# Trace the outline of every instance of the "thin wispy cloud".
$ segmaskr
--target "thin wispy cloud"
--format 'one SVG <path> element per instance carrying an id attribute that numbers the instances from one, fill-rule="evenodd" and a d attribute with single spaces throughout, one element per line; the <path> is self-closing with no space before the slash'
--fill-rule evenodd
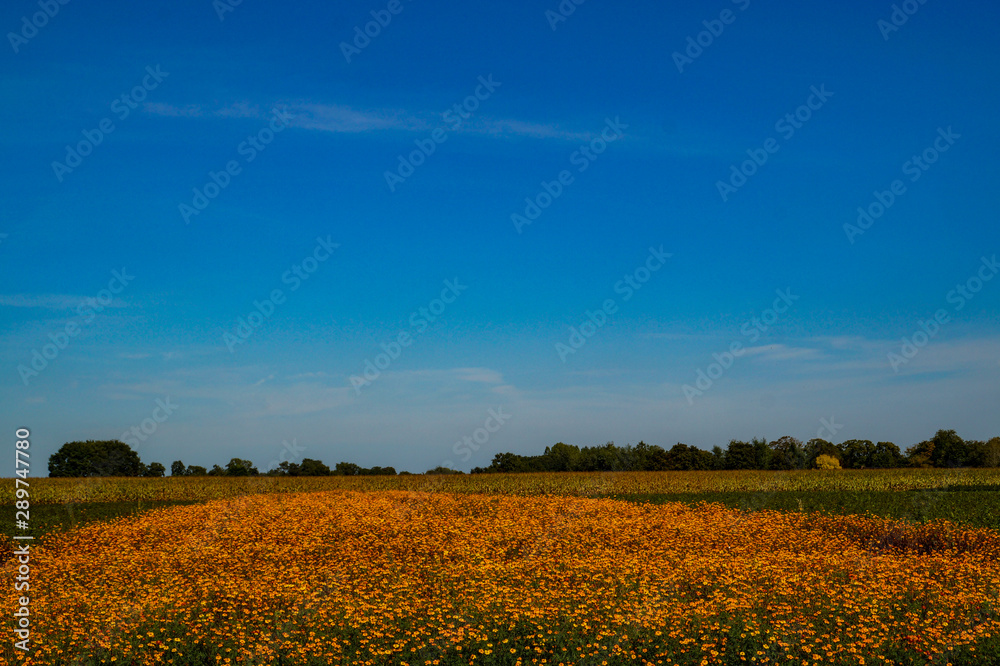
<path id="1" fill-rule="evenodd" d="M 143 105 L 143 109 L 147 114 L 169 117 L 199 117 L 205 114 L 199 105 L 178 106 L 156 102 L 148 102 Z"/>
<path id="2" fill-rule="evenodd" d="M 790 347 L 783 344 L 770 345 L 745 348 L 744 353 L 751 356 L 758 356 L 764 360 L 773 361 L 781 361 L 794 360 L 799 361 L 820 358 L 822 355 L 820 351 L 816 349 L 804 347 Z"/>
<path id="3" fill-rule="evenodd" d="M 77 295 L 53 294 L 14 294 L 12 295 L 0 295 L 0 306 L 23 308 L 38 308 L 56 310 L 72 309 L 85 302 L 88 297 Z M 120 300 L 117 306 L 122 307 Z M 112 301 L 112 305 L 107 307 L 116 306 Z"/>
<path id="4" fill-rule="evenodd" d="M 291 124 L 297 127 L 335 133 L 358 133 L 383 130 L 390 130 L 414 132 L 431 130 L 434 126 L 428 120 L 402 111 L 386 109 L 380 110 L 360 110 L 341 105 L 302 104 L 289 106 L 289 112 L 296 115 Z"/>
<path id="5" fill-rule="evenodd" d="M 357 134 L 384 131 L 410 132 L 417 133 L 430 132 L 439 127 L 458 134 L 478 135 L 498 138 L 513 137 L 570 141 L 587 141 L 594 137 L 593 132 L 568 129 L 558 124 L 534 122 L 516 119 L 475 116 L 462 120 L 461 125 L 454 127 L 453 121 L 445 122 L 440 113 L 430 112 L 413 112 L 397 109 L 360 109 L 341 104 L 295 103 L 262 106 L 243 101 L 208 111 L 197 105 L 178 106 L 165 103 L 148 103 L 143 107 L 148 114 L 176 118 L 249 118 L 266 119 L 274 107 L 285 109 L 294 116 L 289 125 L 299 128 L 338 134 Z"/>

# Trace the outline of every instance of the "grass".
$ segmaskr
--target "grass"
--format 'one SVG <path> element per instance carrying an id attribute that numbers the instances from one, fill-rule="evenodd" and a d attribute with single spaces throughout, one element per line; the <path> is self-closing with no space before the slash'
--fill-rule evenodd
<path id="1" fill-rule="evenodd" d="M 978 527 L 1000 530 L 1000 489 L 988 486 L 989 490 L 956 488 L 901 491 L 783 491 L 675 493 L 611 495 L 613 499 L 657 504 L 676 502 L 693 505 L 703 502 L 719 503 L 728 507 L 749 511 L 771 510 L 786 512 L 814 512 L 832 515 L 865 515 L 904 520 L 917 523 L 945 520 L 970 527 Z"/>
<path id="2" fill-rule="evenodd" d="M 111 520 L 126 516 L 136 515 L 154 509 L 172 506 L 200 503 L 202 500 L 162 500 L 158 501 L 81 502 L 72 502 L 61 504 L 32 504 L 30 508 L 30 531 L 16 529 L 12 508 L 0 527 L 0 533 L 9 537 L 15 535 L 30 535 L 37 538 L 52 532 L 67 530 L 90 522 Z"/>
<path id="3" fill-rule="evenodd" d="M 46 478 L 29 479 L 32 507 L 42 503 L 159 501 L 164 500 L 209 500 L 256 494 L 308 492 L 330 490 L 380 491 L 388 490 L 421 491 L 529 496 L 534 495 L 615 496 L 687 493 L 741 493 L 787 491 L 901 491 L 921 489 L 1000 488 L 1000 468 L 975 469 L 817 470 L 775 471 L 738 470 L 720 471 L 534 473 L 530 474 L 368 476 L 290 477 Z M 16 484 L 9 478 L 6 483 L 0 483 L 0 502 L 12 503 Z"/>

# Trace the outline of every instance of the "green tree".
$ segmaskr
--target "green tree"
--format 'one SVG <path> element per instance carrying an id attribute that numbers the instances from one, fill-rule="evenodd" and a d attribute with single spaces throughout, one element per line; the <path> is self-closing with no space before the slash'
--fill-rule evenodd
<path id="1" fill-rule="evenodd" d="M 1000 467 L 1000 437 L 994 437 L 985 443 L 984 448 L 984 452 L 982 466 L 989 467 Z"/>
<path id="2" fill-rule="evenodd" d="M 166 469 L 161 463 L 154 462 L 144 467 L 142 476 L 147 477 L 163 477 L 165 473 Z"/>
<path id="3" fill-rule="evenodd" d="M 754 457 L 754 469 L 764 470 L 769 469 L 772 451 L 765 438 L 754 438 L 750 441 Z"/>
<path id="4" fill-rule="evenodd" d="M 872 457 L 875 452 L 875 445 L 869 440 L 861 440 L 853 439 L 841 443 L 838 447 L 840 450 L 840 460 L 843 467 L 851 469 L 871 468 Z"/>
<path id="5" fill-rule="evenodd" d="M 137 453 L 126 444 L 118 440 L 86 441 L 67 442 L 55 453 L 50 456 L 48 465 L 50 477 L 128 476 L 139 476 L 144 469 Z"/>
<path id="6" fill-rule="evenodd" d="M 869 467 L 885 469 L 900 467 L 903 463 L 903 456 L 898 446 L 891 442 L 883 442 L 879 441 L 875 446 L 873 453 L 869 462 Z"/>
<path id="7" fill-rule="evenodd" d="M 189 465 L 185 471 L 184 476 L 204 476 L 208 475 L 207 469 L 203 466 Z M 221 470 L 217 465 L 215 467 Z"/>
<path id="8" fill-rule="evenodd" d="M 251 460 L 232 458 L 226 466 L 225 474 L 228 476 L 257 476 L 259 472 Z"/>
<path id="9" fill-rule="evenodd" d="M 435 468 L 427 471 L 425 474 L 430 475 L 447 475 L 464 474 L 461 471 L 452 469 L 443 466 L 439 466 Z"/>
<path id="10" fill-rule="evenodd" d="M 807 467 L 815 467 L 815 461 L 821 455 L 831 456 L 837 459 L 839 463 L 841 453 L 837 446 L 826 440 L 819 438 L 815 438 L 808 441 L 804 447 L 806 458 Z"/>
<path id="11" fill-rule="evenodd" d="M 968 447 L 962 438 L 957 435 L 955 430 L 939 430 L 931 440 L 934 446 L 931 456 L 931 463 L 936 467 L 962 467 L 969 464 L 970 452 Z"/>
<path id="12" fill-rule="evenodd" d="M 302 462 L 299 466 L 299 475 L 304 476 L 327 476 L 331 475 L 331 471 L 329 467 L 318 460 L 304 458 Z"/>
<path id="13" fill-rule="evenodd" d="M 800 469 L 806 466 L 806 456 L 801 441 L 791 436 L 784 436 L 768 444 L 771 451 L 769 466 L 770 469 L 779 470 L 785 470 Z"/>
<path id="14" fill-rule="evenodd" d="M 176 459 L 171 465 L 171 476 L 184 476 L 186 471 L 185 466 L 182 461 Z"/>
<path id="15" fill-rule="evenodd" d="M 682 443 L 676 443 L 667 453 L 667 469 L 676 470 L 706 470 L 713 469 L 715 462 L 713 455 L 709 452 L 694 446 L 689 446 Z"/>
<path id="16" fill-rule="evenodd" d="M 967 450 L 967 456 L 965 462 L 965 466 L 972 467 L 984 467 L 987 455 L 987 442 L 976 440 L 966 440 L 965 443 Z"/>
<path id="17" fill-rule="evenodd" d="M 730 441 L 724 456 L 726 469 L 736 470 L 741 469 L 754 469 L 756 462 L 755 450 L 753 445 L 747 442 L 734 439 Z"/>
<path id="18" fill-rule="evenodd" d="M 208 476 L 222 476 L 226 475 L 226 470 L 217 464 L 215 464 L 210 471 L 206 472 Z"/>
<path id="19" fill-rule="evenodd" d="M 355 476 L 360 475 L 361 468 L 357 464 L 346 462 L 340 462 L 335 465 L 333 473 L 335 475 Z"/>
<path id="20" fill-rule="evenodd" d="M 926 440 L 909 447 L 906 451 L 906 458 L 909 466 L 921 468 L 932 466 L 931 458 L 934 450 L 934 442 L 930 440 Z"/>
<path id="21" fill-rule="evenodd" d="M 525 471 L 521 456 L 508 452 L 506 453 L 499 453 L 495 454 L 490 466 L 491 471 L 502 473 L 512 473 Z"/>
<path id="22" fill-rule="evenodd" d="M 267 475 L 274 476 L 299 476 L 301 473 L 301 469 L 299 464 L 286 461 L 281 461 L 277 467 L 273 468 L 267 472 Z"/>
<path id="23" fill-rule="evenodd" d="M 580 455 L 580 451 L 579 447 L 569 445 L 559 442 L 550 447 L 546 447 L 543 455 L 546 457 L 546 466 L 549 471 L 571 471 L 577 469 L 577 463 Z"/>

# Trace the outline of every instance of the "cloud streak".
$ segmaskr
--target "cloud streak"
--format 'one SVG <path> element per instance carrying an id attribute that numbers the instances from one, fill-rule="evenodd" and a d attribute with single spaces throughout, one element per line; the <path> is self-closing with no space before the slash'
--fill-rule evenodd
<path id="1" fill-rule="evenodd" d="M 478 116 L 463 120 L 460 126 L 453 129 L 446 124 L 439 114 L 431 112 L 410 112 L 398 109 L 358 109 L 346 105 L 293 102 L 274 105 L 286 109 L 295 116 L 290 125 L 304 129 L 337 134 L 359 134 L 390 131 L 409 133 L 425 133 L 441 127 L 455 133 L 497 138 L 522 138 L 570 141 L 587 141 L 595 136 L 591 132 L 566 129 L 557 124 L 532 122 L 516 119 Z M 146 113 L 169 118 L 247 118 L 264 119 L 269 115 L 271 106 L 263 107 L 243 101 L 207 111 L 197 104 L 182 106 L 160 103 L 148 103 L 143 106 Z"/>

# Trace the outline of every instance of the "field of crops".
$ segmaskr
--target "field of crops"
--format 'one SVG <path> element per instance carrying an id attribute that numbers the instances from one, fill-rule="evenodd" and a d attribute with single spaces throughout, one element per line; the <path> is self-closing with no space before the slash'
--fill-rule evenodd
<path id="1" fill-rule="evenodd" d="M 32 479 L 32 503 L 211 500 L 260 493 L 310 492 L 324 490 L 394 490 L 523 495 L 556 495 L 591 496 L 718 492 L 823 491 L 887 491 L 944 488 L 955 486 L 991 486 L 1000 488 L 1000 468 L 977 468 L 973 469 L 934 469 L 754 471 L 561 473 L 501 475 L 272 477 L 62 478 Z M 14 501 L 14 483 L 0 483 L 0 502 Z"/>
<path id="2" fill-rule="evenodd" d="M 870 519 L 770 512 L 742 513 L 717 505 L 637 504 L 606 499 L 432 493 L 327 491 L 314 493 L 257 495 L 160 510 L 55 534 L 35 553 L 32 609 L 37 640 L 26 664 L 281 664 L 490 664 L 971 663 L 978 653 L 997 655 L 1000 537 L 995 532 L 937 525 L 920 527 Z M 15 592 L 4 586 L 3 608 L 13 608 Z M 1 661 L 16 663 L 8 643 Z"/>
<path id="3" fill-rule="evenodd" d="M 0 664 L 420 664 L 818 664 L 1000 664 L 1000 532 L 971 525 L 994 525 L 1000 481 L 998 470 L 893 470 L 879 471 L 596 473 L 526 475 L 281 478 L 31 479 L 33 513 L 74 516 L 74 529 L 39 529 L 31 558 L 32 651 L 26 653 L 3 644 Z M 0 596 L 9 633 L 18 592 L 6 584 Z M 7 550 L 2 562 L 5 580 L 14 580 L 18 566 Z M 957 522 L 919 520 L 956 514 Z M 880 511 L 908 521 L 873 517 Z"/>

